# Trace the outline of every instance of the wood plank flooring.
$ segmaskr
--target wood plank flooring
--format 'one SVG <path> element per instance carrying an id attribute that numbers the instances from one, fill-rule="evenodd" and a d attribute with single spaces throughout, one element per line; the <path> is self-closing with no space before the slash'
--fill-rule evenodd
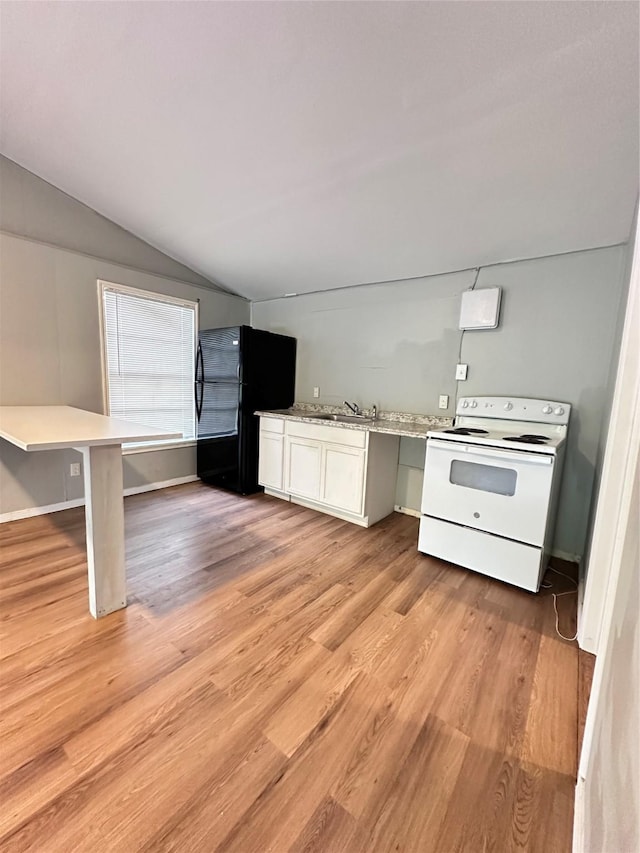
<path id="1" fill-rule="evenodd" d="M 146 851 L 312 853 L 429 853 L 530 851 L 570 852 L 580 704 L 584 705 L 585 679 L 579 672 L 578 647 L 555 636 L 552 600 L 545 590 L 538 597 L 417 553 L 417 519 L 394 514 L 369 530 L 263 495 L 242 498 L 198 483 L 125 499 L 129 608 L 96 622 L 88 615 L 83 510 L 73 510 L 0 526 L 0 849 L 5 853 L 88 853 Z M 570 633 L 575 623 L 575 596 L 558 599 L 563 630 Z"/>

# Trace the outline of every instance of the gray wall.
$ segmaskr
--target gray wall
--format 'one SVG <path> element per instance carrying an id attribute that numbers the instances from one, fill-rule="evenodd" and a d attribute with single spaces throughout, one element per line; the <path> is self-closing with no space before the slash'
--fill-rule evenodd
<path id="1" fill-rule="evenodd" d="M 30 238 L 34 240 L 111 261 L 133 269 L 154 273 L 184 282 L 215 288 L 212 282 L 164 254 L 57 188 L 0 154 L 0 231 Z"/>
<path id="2" fill-rule="evenodd" d="M 346 398 L 385 409 L 452 415 L 457 394 L 508 394 L 557 398 L 574 404 L 555 549 L 570 555 L 583 553 L 594 478 L 601 456 L 606 411 L 615 374 L 612 367 L 619 340 L 622 297 L 626 293 L 625 246 L 482 268 L 476 287 L 503 286 L 502 325 L 496 330 L 459 334 L 457 323 L 461 293 L 473 284 L 474 271 L 255 303 L 252 308 L 253 325 L 295 335 L 299 341 L 297 399 L 311 402 L 313 385 L 321 386 L 320 402 L 339 404 Z M 0 225 L 5 232 L 0 239 L 0 404 L 66 403 L 101 412 L 102 399 L 96 283 L 97 278 L 199 300 L 201 327 L 248 322 L 250 309 L 244 300 L 204 285 L 205 280 L 12 162 L 0 157 Z M 81 479 L 67 477 L 68 463 L 76 453 L 27 454 L 0 442 L 0 514 L 81 497 Z M 187 476 L 195 472 L 195 451 L 189 447 L 129 455 L 124 461 L 126 487 Z M 424 443 L 406 438 L 401 444 L 396 503 L 417 510 L 419 506 Z M 461 347 L 461 359 L 469 364 L 469 380 L 456 384 L 453 371 Z M 436 406 L 440 394 L 450 395 L 450 408 L 442 413 Z"/>
<path id="3" fill-rule="evenodd" d="M 1 164 L 2 222 L 27 231 L 27 238 L 0 233 L 0 405 L 67 404 L 97 412 L 102 412 L 102 384 L 97 287 L 98 278 L 157 292 L 200 301 L 200 327 L 231 325 L 249 321 L 249 304 L 243 299 L 199 284 L 199 277 L 32 175 L 4 160 Z M 81 459 L 75 451 L 26 453 L 0 439 L 0 514 L 82 498 L 82 478 L 69 478 L 69 462 Z M 124 456 L 125 488 L 195 475 L 195 447 L 182 447 Z M 77 252 L 47 244 L 56 239 L 63 245 L 75 243 Z M 137 266 L 148 265 L 150 273 L 124 265 L 124 257 Z M 5 194 L 7 173 L 19 178 Z M 34 232 L 47 240 L 46 244 L 33 239 Z"/>
<path id="4" fill-rule="evenodd" d="M 0 230 L 8 234 L 16 234 L 43 243 L 104 259 L 144 272 L 150 272 L 209 288 L 216 287 L 210 281 L 159 251 L 90 208 L 0 154 Z"/>
<path id="5" fill-rule="evenodd" d="M 583 555 L 598 446 L 603 426 L 604 407 L 609 398 L 610 368 L 618 334 L 617 321 L 624 284 L 625 247 L 621 246 L 481 268 L 476 287 L 501 286 L 503 290 L 501 321 L 497 330 L 459 332 L 457 326 L 461 293 L 473 283 L 474 271 L 269 301 L 252 304 L 253 325 L 295 335 L 299 340 L 297 399 L 311 402 L 313 385 L 321 386 L 320 402 L 340 403 L 346 398 L 367 405 L 374 402 L 382 409 L 452 415 L 456 396 L 489 394 L 543 397 L 569 402 L 574 406 L 554 549 L 566 555 Z M 418 510 L 424 445 L 413 438 L 402 441 L 396 502 Z M 461 360 L 469 365 L 468 381 L 455 383 L 454 372 L 460 346 Z M 450 410 L 440 413 L 437 407 L 439 394 L 450 395 Z"/>
<path id="6" fill-rule="evenodd" d="M 473 284 L 474 271 L 463 272 L 383 285 L 372 285 L 253 303 L 252 314 L 254 326 L 295 332 L 298 339 L 297 398 L 302 401 L 312 401 L 313 386 L 320 386 L 320 403 L 340 404 L 346 399 L 369 405 L 375 402 L 380 408 L 411 412 L 437 412 L 438 394 L 455 394 L 454 372 L 450 366 L 456 362 L 460 338 L 457 326 L 461 293 Z"/>

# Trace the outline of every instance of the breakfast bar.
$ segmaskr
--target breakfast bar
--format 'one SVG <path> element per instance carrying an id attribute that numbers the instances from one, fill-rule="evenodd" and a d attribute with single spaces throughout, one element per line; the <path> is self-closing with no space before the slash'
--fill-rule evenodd
<path id="1" fill-rule="evenodd" d="M 126 588 L 122 453 L 122 443 L 143 443 L 182 438 L 181 433 L 173 433 L 101 415 L 69 406 L 0 406 L 0 437 L 27 452 L 48 450 L 77 449 L 83 456 L 89 601 L 90 612 L 96 619 L 126 606 Z"/>

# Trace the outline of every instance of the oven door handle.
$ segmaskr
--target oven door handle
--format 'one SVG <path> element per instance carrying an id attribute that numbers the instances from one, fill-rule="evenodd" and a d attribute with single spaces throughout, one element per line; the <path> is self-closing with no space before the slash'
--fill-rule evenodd
<path id="1" fill-rule="evenodd" d="M 453 442 L 434 439 L 430 438 L 427 444 L 427 449 L 431 448 L 439 450 L 446 450 L 453 455 L 457 453 L 467 453 L 477 456 L 503 462 L 514 461 L 542 465 L 551 465 L 553 462 L 553 456 L 544 454 L 533 453 L 523 453 L 505 448 L 497 448 L 494 450 L 486 450 L 474 445 L 457 443 L 453 446 Z"/>

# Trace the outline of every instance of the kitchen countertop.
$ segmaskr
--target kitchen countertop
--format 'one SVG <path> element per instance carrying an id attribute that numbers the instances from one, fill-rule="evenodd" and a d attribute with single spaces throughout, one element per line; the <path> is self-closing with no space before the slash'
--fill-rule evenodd
<path id="1" fill-rule="evenodd" d="M 319 424 L 325 426 L 390 434 L 425 439 L 429 430 L 451 426 L 453 422 L 452 418 L 446 417 L 396 412 L 380 412 L 374 421 L 360 423 L 354 422 L 347 423 L 335 421 L 328 421 L 312 416 L 316 414 L 346 414 L 343 408 L 312 404 L 294 404 L 292 408 L 281 410 L 265 410 L 255 411 L 256 415 L 263 417 L 284 418 L 295 421 Z M 368 410 L 364 409 L 365 414 L 369 414 Z"/>

